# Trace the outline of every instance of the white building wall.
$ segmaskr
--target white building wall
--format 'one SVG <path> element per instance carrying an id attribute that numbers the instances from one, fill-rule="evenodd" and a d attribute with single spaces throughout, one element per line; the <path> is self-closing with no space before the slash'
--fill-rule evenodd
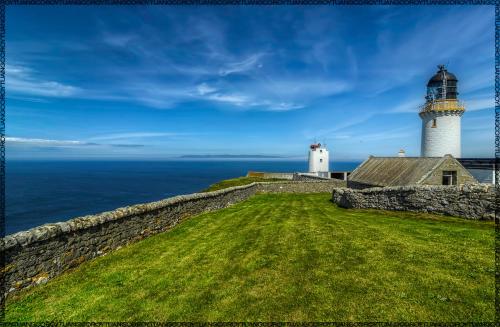
<path id="1" fill-rule="evenodd" d="M 422 123 L 421 150 L 421 157 L 441 157 L 446 154 L 450 154 L 456 158 L 461 158 L 461 116 L 464 111 L 446 111 L 440 112 L 435 111 L 429 112 L 421 113 Z M 435 128 L 433 126 L 435 118 Z"/>
<path id="2" fill-rule="evenodd" d="M 309 151 L 309 172 L 311 173 L 324 172 L 329 172 L 329 154 L 327 149 L 322 147 L 321 148 L 311 149 Z"/>

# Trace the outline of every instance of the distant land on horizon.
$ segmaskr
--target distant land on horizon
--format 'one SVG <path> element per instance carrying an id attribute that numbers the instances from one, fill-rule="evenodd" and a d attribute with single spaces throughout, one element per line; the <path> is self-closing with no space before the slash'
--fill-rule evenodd
<path id="1" fill-rule="evenodd" d="M 179 157 L 182 158 L 211 158 L 209 159 L 216 158 L 273 158 L 273 159 L 277 158 L 284 159 L 288 158 L 292 158 L 293 157 L 274 155 L 259 155 L 245 154 L 241 155 L 223 154 L 217 154 L 211 155 L 207 154 L 205 155 L 183 155 Z"/>

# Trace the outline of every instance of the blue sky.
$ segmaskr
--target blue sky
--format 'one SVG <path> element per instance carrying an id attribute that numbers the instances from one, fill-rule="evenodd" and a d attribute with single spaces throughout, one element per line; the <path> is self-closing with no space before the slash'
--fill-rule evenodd
<path id="1" fill-rule="evenodd" d="M 401 147 L 410 155 L 419 156 L 421 124 L 417 107 L 424 102 L 426 81 L 436 72 L 436 65 L 443 63 L 458 77 L 460 97 L 465 103 L 467 111 L 462 119 L 462 152 L 464 157 L 493 157 L 494 146 L 494 6 L 319 6 L 225 7 L 131 6 L 7 6 L 6 27 L 7 159 L 73 158 L 142 159 L 162 159 L 192 154 L 275 155 L 296 158 L 306 157 L 308 145 L 315 140 L 327 143 L 334 161 L 363 160 L 369 155 L 395 155 Z"/>

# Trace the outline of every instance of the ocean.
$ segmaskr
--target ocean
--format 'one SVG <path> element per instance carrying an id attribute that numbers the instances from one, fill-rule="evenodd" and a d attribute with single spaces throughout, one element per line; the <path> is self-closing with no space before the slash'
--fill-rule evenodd
<path id="1" fill-rule="evenodd" d="M 221 161 L 180 160 L 176 161 L 12 161 L 7 160 L 6 165 L 6 235 L 48 223 L 63 221 L 77 217 L 97 213 L 135 204 L 160 200 L 177 195 L 198 192 L 221 180 L 243 176 L 250 170 L 274 172 L 306 172 L 308 167 L 306 161 L 263 161 L 239 161 L 235 160 Z M 361 162 L 331 162 L 330 170 L 352 170 Z"/>

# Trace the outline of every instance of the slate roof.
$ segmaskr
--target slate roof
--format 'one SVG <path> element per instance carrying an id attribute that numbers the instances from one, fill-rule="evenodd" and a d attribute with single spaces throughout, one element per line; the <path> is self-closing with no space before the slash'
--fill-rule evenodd
<path id="1" fill-rule="evenodd" d="M 426 176 L 443 162 L 449 159 L 456 160 L 452 157 L 371 157 L 366 160 L 351 173 L 347 180 L 351 181 L 376 186 L 396 186 L 417 184 L 423 180 Z"/>

